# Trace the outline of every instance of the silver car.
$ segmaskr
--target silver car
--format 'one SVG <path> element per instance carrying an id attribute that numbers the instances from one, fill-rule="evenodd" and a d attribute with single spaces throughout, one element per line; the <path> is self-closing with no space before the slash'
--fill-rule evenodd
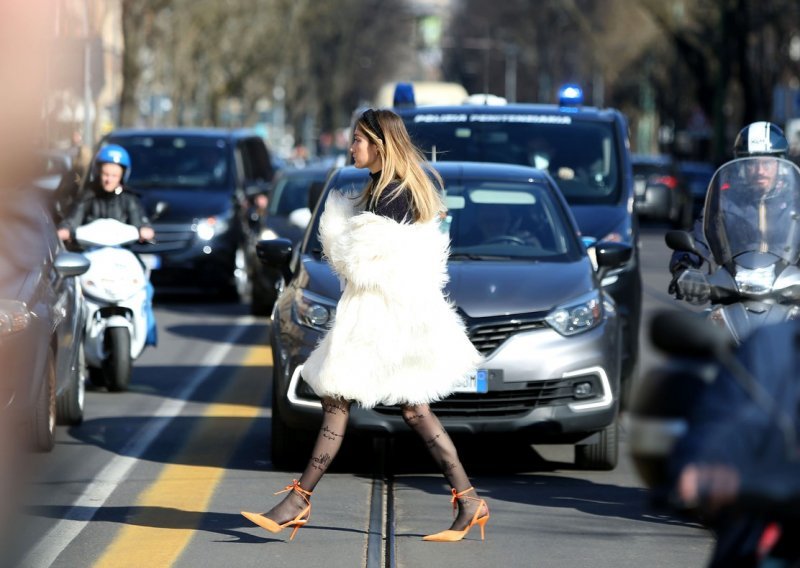
<path id="1" fill-rule="evenodd" d="M 486 358 L 474 377 L 449 397 L 431 405 L 450 433 L 517 434 L 532 442 L 575 443 L 577 465 L 589 469 L 610 469 L 616 466 L 621 360 L 621 325 L 614 300 L 599 284 L 605 271 L 618 267 L 630 259 L 632 248 L 620 243 L 582 241 L 571 211 L 552 178 L 540 169 L 505 164 L 442 162 L 434 164 L 445 181 L 448 214 L 441 227 L 450 233 L 449 283 L 446 290 L 464 319 L 472 342 Z M 298 249 L 286 238 L 260 242 L 257 247 L 260 260 L 283 272 L 286 284 L 273 309 L 271 343 L 273 351 L 272 460 L 276 467 L 293 467 L 298 458 L 306 456 L 321 416 L 320 401 L 301 377 L 302 365 L 334 317 L 341 283 L 322 257 L 317 234 L 322 204 L 317 210 Z M 349 426 L 352 430 L 393 435 L 408 431 L 398 407 L 379 406 L 369 410 L 354 407 Z M 329 178 L 322 201 L 330 190 L 357 191 L 367 182 L 367 172 L 350 167 L 340 169 Z"/>

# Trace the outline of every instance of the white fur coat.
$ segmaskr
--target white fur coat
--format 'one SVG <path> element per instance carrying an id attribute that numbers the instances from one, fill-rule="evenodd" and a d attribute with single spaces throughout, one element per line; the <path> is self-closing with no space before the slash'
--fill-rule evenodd
<path id="1" fill-rule="evenodd" d="M 319 396 L 333 396 L 355 401 L 367 409 L 379 404 L 393 405 L 430 403 L 447 396 L 462 379 L 475 371 L 482 358 L 468 339 L 464 326 L 454 307 L 443 295 L 442 290 L 447 281 L 448 236 L 441 232 L 437 222 L 405 224 L 367 212 L 355 212 L 352 199 L 333 191 L 326 202 L 319 229 L 324 253 L 332 267 L 345 281 L 345 287 L 337 308 L 335 322 L 305 363 L 301 376 Z"/>

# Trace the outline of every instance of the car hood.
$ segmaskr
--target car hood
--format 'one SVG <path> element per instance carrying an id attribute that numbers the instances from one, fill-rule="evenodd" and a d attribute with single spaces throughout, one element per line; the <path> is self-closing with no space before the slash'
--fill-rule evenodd
<path id="1" fill-rule="evenodd" d="M 451 261 L 448 266 L 450 278 L 446 291 L 452 301 L 469 317 L 478 318 L 521 313 L 546 312 L 563 303 L 583 295 L 594 288 L 589 260 L 584 258 L 577 262 L 569 263 L 556 263 L 521 261 Z M 339 279 L 324 261 L 306 259 L 305 266 L 306 290 L 335 300 L 341 295 Z"/>
<path id="2" fill-rule="evenodd" d="M 592 237 L 601 240 L 612 231 L 619 230 L 620 226 L 624 223 L 628 215 L 625 208 L 620 206 L 585 205 L 577 204 L 571 204 L 570 208 L 575 219 L 578 225 L 582 235 Z"/>
<path id="3" fill-rule="evenodd" d="M 168 204 L 167 210 L 158 218 L 156 222 L 190 222 L 195 219 L 207 217 L 225 212 L 231 208 L 232 196 L 228 190 L 204 190 L 156 188 L 151 188 L 137 192 L 140 196 L 144 209 L 151 217 L 157 202 L 162 201 Z"/>

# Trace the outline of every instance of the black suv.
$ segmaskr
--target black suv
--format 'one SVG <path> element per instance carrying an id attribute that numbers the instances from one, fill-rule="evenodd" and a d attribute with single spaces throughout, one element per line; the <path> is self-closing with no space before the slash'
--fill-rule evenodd
<path id="1" fill-rule="evenodd" d="M 450 106 L 400 107 L 392 109 L 402 117 L 414 142 L 433 161 L 452 161 L 495 162 L 527 165 L 548 171 L 555 180 L 570 206 L 583 235 L 601 241 L 615 241 L 631 246 L 635 252 L 625 266 L 607 272 L 602 284 L 615 298 L 622 316 L 624 341 L 623 379 L 627 381 L 633 374 L 638 357 L 638 338 L 641 315 L 641 279 L 638 251 L 639 225 L 633 210 L 634 192 L 627 122 L 620 110 L 589 107 L 533 104 L 466 105 Z"/>
<path id="2" fill-rule="evenodd" d="M 140 197 L 153 222 L 156 243 L 133 245 L 153 269 L 151 276 L 155 288 L 166 287 L 199 289 L 235 300 L 248 293 L 256 256 L 248 233 L 256 228 L 251 217 L 253 195 L 266 192 L 274 173 L 269 152 L 262 138 L 252 130 L 203 128 L 199 129 L 177 128 L 173 129 L 130 129 L 113 131 L 100 144 L 119 144 L 129 152 L 132 164 L 128 184 Z"/>

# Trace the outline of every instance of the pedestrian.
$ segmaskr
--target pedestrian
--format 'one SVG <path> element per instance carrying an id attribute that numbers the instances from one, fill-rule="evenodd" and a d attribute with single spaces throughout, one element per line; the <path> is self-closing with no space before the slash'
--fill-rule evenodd
<path id="1" fill-rule="evenodd" d="M 289 494 L 265 514 L 241 512 L 246 518 L 273 533 L 292 527 L 290 541 L 311 516 L 311 494 L 341 447 L 353 402 L 368 409 L 378 405 L 400 405 L 405 423 L 422 438 L 450 486 L 456 518 L 449 529 L 423 538 L 428 541 L 451 542 L 461 540 L 474 525 L 480 526 L 482 540 L 489 513 L 486 501 L 478 497 L 460 461 L 453 442 L 428 404 L 447 396 L 472 375 L 482 359 L 467 337 L 463 323 L 452 304 L 442 295 L 447 276 L 449 237 L 438 226 L 446 211 L 441 195 L 442 180 L 412 143 L 401 118 L 391 111 L 367 109 L 356 122 L 350 152 L 356 167 L 370 169 L 370 180 L 356 199 L 334 190 L 327 199 L 319 228 L 324 255 L 344 285 L 332 327 L 309 357 L 302 370 L 302 377 L 322 400 L 322 424 L 309 461 L 300 478 L 284 489 Z"/>

